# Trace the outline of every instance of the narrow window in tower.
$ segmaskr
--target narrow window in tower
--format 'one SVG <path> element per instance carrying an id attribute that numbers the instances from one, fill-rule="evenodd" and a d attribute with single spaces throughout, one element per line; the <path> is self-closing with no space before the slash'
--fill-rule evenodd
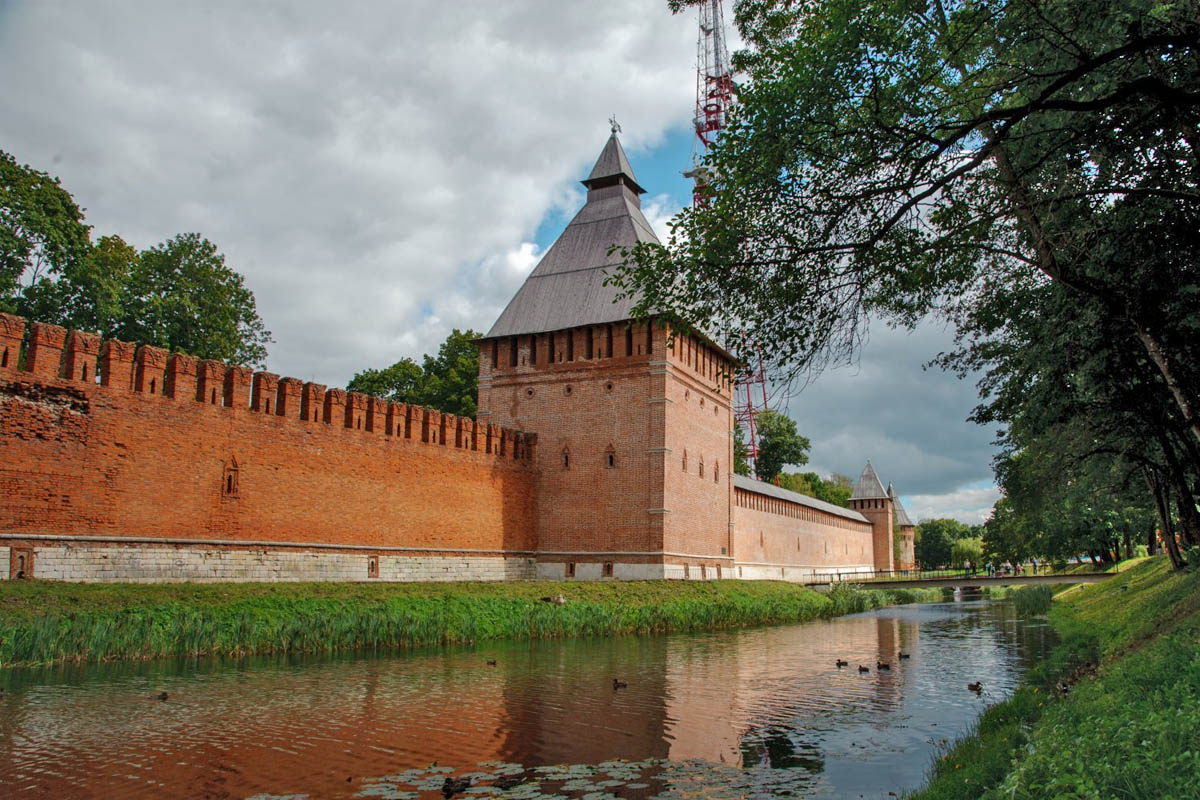
<path id="1" fill-rule="evenodd" d="M 88 367 L 86 363 L 82 365 L 81 380 L 86 381 L 88 380 Z M 4 355 L 5 365 L 7 361 L 7 351 Z"/>
<path id="2" fill-rule="evenodd" d="M 509 365 L 514 368 L 518 363 L 518 337 L 514 336 L 510 337 L 509 346 Z"/>
<path id="3" fill-rule="evenodd" d="M 499 358 L 498 339 L 493 339 L 492 343 L 491 358 L 491 367 L 495 370 L 498 366 Z"/>
<path id="4" fill-rule="evenodd" d="M 154 395 L 156 387 L 156 379 L 151 379 L 149 386 L 149 393 Z"/>
<path id="5" fill-rule="evenodd" d="M 646 354 L 649 355 L 653 354 L 653 321 L 648 319 L 646 327 Z"/>
<path id="6" fill-rule="evenodd" d="M 719 467 L 719 461 L 714 463 L 713 478 L 714 476 L 714 483 L 719 483 L 719 476 L 720 472 Z"/>
<path id="7" fill-rule="evenodd" d="M 610 323 L 606 329 L 605 356 L 607 358 L 613 358 L 613 344 L 614 332 L 613 327 Z"/>
<path id="8" fill-rule="evenodd" d="M 562 464 L 564 469 L 569 469 L 570 465 L 570 457 L 569 450 L 565 447 L 562 452 Z"/>
<path id="9" fill-rule="evenodd" d="M 210 400 L 210 404 L 216 404 L 216 396 L 215 389 L 212 389 L 211 394 Z"/>
<path id="10" fill-rule="evenodd" d="M 585 357 L 588 361 L 594 359 L 594 333 L 593 328 L 589 326 L 585 332 Z"/>
<path id="11" fill-rule="evenodd" d="M 613 577 L 613 562 L 604 562 L 603 567 L 603 577 Z"/>
<path id="12" fill-rule="evenodd" d="M 605 461 L 607 468 L 615 468 L 615 449 L 611 443 L 610 443 L 605 452 Z"/>
<path id="13" fill-rule="evenodd" d="M 566 333 L 567 341 L 566 339 L 567 349 L 567 362 L 574 362 L 574 348 L 575 330 L 568 330 Z"/>
<path id="14" fill-rule="evenodd" d="M 0 355 L 0 368 L 7 368 L 9 360 L 9 351 L 6 347 Z"/>
<path id="15" fill-rule="evenodd" d="M 568 562 L 566 565 L 566 577 L 571 578 L 575 577 L 575 562 Z"/>
<path id="16" fill-rule="evenodd" d="M 537 366 L 537 343 L 538 335 L 534 334 L 530 336 L 530 353 L 529 360 L 530 366 Z"/>
<path id="17" fill-rule="evenodd" d="M 633 330 L 631 325 L 627 325 L 625 329 L 625 356 L 633 356 Z"/>
<path id="18" fill-rule="evenodd" d="M 698 462 L 698 475 L 700 478 L 704 478 L 704 464 L 702 456 Z"/>
<path id="19" fill-rule="evenodd" d="M 682 456 L 682 471 L 686 473 L 688 469 L 688 463 L 687 452 L 685 449 Z"/>

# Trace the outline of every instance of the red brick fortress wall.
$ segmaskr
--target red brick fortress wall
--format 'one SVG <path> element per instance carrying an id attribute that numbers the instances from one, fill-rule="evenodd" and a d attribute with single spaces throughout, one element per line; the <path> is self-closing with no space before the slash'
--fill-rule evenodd
<path id="1" fill-rule="evenodd" d="M 838 572 L 868 572 L 873 568 L 874 538 L 872 524 L 810 506 L 739 488 L 735 490 L 735 549 L 737 577 L 748 579 L 809 580 L 814 576 Z"/>
<path id="2" fill-rule="evenodd" d="M 115 341 L 34 323 L 20 364 L 24 320 L 0 314 L 0 545 L 14 553 L 29 551 L 35 577 L 58 555 L 31 552 L 38 547 L 116 547 L 135 542 L 179 549 L 194 541 L 216 554 L 239 549 L 242 543 L 273 553 L 340 553 L 361 556 L 364 580 L 372 569 L 387 576 L 391 557 L 420 558 L 422 576 L 435 556 L 473 559 L 529 556 L 537 540 L 532 438 L 516 431 L 278 376 Z M 304 577 L 320 577 L 319 559 L 308 559 Z M 155 564 L 156 575 L 170 574 L 169 559 Z"/>

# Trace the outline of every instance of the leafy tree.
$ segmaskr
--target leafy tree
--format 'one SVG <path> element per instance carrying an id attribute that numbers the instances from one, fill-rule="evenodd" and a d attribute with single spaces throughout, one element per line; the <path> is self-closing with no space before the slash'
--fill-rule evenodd
<path id="1" fill-rule="evenodd" d="M 815 471 L 805 473 L 782 473 L 778 476 L 781 487 L 793 491 L 839 506 L 848 507 L 852 489 L 851 479 L 847 476 L 836 473 L 832 474 L 829 479 L 822 479 Z"/>
<path id="2" fill-rule="evenodd" d="M 948 518 L 924 519 L 916 526 L 914 548 L 916 561 L 927 567 L 934 567 L 950 564 L 952 560 L 951 551 L 954 543 L 961 539 L 969 537 L 971 532 L 970 527 L 954 519 Z"/>
<path id="3" fill-rule="evenodd" d="M 86 254 L 89 248 L 89 228 L 84 222 L 83 212 L 57 179 L 24 165 L 18 165 L 14 157 L 0 150 L 0 308 L 10 312 L 29 313 L 24 295 L 27 288 L 41 284 L 68 269 Z"/>
<path id="4" fill-rule="evenodd" d="M 224 257 L 210 241 L 195 233 L 179 235 L 140 254 L 133 266 L 122 293 L 121 305 L 123 312 L 112 331 L 117 338 L 152 344 L 197 356 L 260 367 L 267 356 L 266 345 L 272 338 L 257 313 L 253 293 L 245 287 L 241 275 L 226 266 Z"/>
<path id="5" fill-rule="evenodd" d="M 751 470 L 748 459 L 749 457 L 749 448 L 745 440 L 745 433 L 740 426 L 734 426 L 734 440 L 733 444 L 734 458 L 734 471 L 736 475 L 747 477 L 751 477 Z"/>
<path id="6" fill-rule="evenodd" d="M 978 567 L 983 558 L 984 551 L 983 540 L 973 537 L 966 537 L 953 542 L 951 548 L 950 563 L 959 568 L 965 566 L 965 562 L 969 560 L 973 567 Z"/>
<path id="7" fill-rule="evenodd" d="M 120 338 L 229 362 L 259 366 L 265 361 L 270 334 L 257 314 L 254 297 L 238 273 L 228 268 L 214 244 L 196 234 L 182 234 L 141 253 L 116 235 L 105 236 L 92 245 L 82 211 L 57 179 L 17 163 L 11 155 L 0 151 L 0 307 L 36 320 L 99 333 L 107 338 Z"/>
<path id="8" fill-rule="evenodd" d="M 755 420 L 759 437 L 758 452 L 754 467 L 760 480 L 769 481 L 774 480 L 786 464 L 804 465 L 808 460 L 808 451 L 811 446 L 809 439 L 797 433 L 795 422 L 780 412 L 766 410 L 756 414 Z"/>
<path id="9" fill-rule="evenodd" d="M 1200 445 L 1200 380 L 1184 349 L 1194 338 L 1200 271 L 1194 243 L 1200 212 L 1200 7 L 1195 0 L 1062 0 L 980 0 L 973 2 L 850 0 L 798 3 L 787 0 L 747 0 L 737 5 L 737 25 L 748 48 L 734 57 L 746 77 L 731 125 L 708 155 L 711 197 L 680 214 L 668 248 L 639 244 L 613 282 L 640 297 L 635 313 L 656 309 L 678 326 L 701 325 L 729 342 L 771 343 L 763 354 L 776 370 L 811 369 L 855 358 L 869 314 L 908 326 L 934 311 L 960 322 L 996 285 L 1054 283 L 1122 326 L 1160 378 L 1146 387 L 1173 405 L 1195 447 Z M 699 0 L 668 0 L 676 10 Z M 1194 242 L 1176 253 L 1173 243 Z"/>
<path id="10" fill-rule="evenodd" d="M 424 355 L 423 366 L 417 364 L 411 359 L 405 358 L 384 369 L 368 369 L 355 374 L 347 387 L 351 391 L 382 397 L 390 400 L 429 407 L 474 419 L 477 409 L 478 373 L 478 347 L 472 342 L 481 336 L 473 330 L 461 331 L 455 328 L 441 345 L 436 356 Z"/>

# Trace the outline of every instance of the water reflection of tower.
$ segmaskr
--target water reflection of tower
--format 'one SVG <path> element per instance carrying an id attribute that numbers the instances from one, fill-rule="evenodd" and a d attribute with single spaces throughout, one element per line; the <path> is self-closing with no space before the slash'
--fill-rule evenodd
<path id="1" fill-rule="evenodd" d="M 503 734 L 498 757 L 510 762 L 524 764 L 597 763 L 611 759 L 639 760 L 649 757 L 668 757 L 669 747 L 665 719 L 666 674 L 663 668 L 669 637 L 619 637 L 604 642 L 581 640 L 529 645 L 525 653 L 512 652 L 508 660 L 516 666 L 503 687 L 503 712 L 498 728 Z M 629 686 L 615 691 L 610 681 L 619 675 Z"/>

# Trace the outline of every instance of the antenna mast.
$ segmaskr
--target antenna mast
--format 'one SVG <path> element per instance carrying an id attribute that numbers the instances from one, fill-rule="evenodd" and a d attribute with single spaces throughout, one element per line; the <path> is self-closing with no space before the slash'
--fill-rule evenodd
<path id="1" fill-rule="evenodd" d="M 728 113 L 734 104 L 732 70 L 726 43 L 722 0 L 703 0 L 699 5 L 699 32 L 697 50 L 696 105 L 694 119 L 696 138 L 693 144 L 692 169 L 684 174 L 694 180 L 693 201 L 694 206 L 707 206 L 710 193 L 707 169 L 703 163 L 704 154 L 715 142 L 726 126 Z M 768 409 L 767 390 L 760 349 L 755 347 L 755 363 L 746 365 L 746 371 L 736 377 L 734 396 L 735 421 L 749 433 L 748 454 L 751 461 L 756 461 L 758 453 L 755 415 Z M 756 392 L 761 398 L 760 406 L 754 399 Z"/>

